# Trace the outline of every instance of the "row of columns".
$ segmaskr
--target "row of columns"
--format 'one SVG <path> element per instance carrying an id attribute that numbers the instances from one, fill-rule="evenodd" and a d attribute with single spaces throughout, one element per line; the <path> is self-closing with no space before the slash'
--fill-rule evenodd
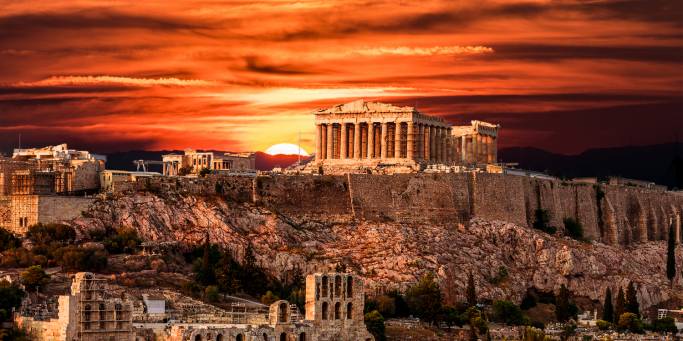
<path id="1" fill-rule="evenodd" d="M 472 134 L 470 135 L 466 135 L 456 138 L 456 151 L 459 159 L 465 163 L 487 163 L 492 164 L 497 162 L 497 145 L 496 137 L 488 135 L 476 134 Z"/>
<path id="2" fill-rule="evenodd" d="M 333 159 L 382 159 L 393 158 L 418 159 L 430 161 L 447 163 L 455 160 L 455 148 L 449 127 L 436 126 L 428 124 L 412 122 L 381 123 L 364 122 L 360 123 L 332 123 L 316 125 L 316 160 Z"/>

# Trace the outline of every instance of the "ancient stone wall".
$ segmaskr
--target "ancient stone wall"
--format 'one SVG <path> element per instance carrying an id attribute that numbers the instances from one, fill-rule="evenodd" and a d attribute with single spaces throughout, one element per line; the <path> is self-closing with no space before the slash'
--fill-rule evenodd
<path id="1" fill-rule="evenodd" d="M 673 223 L 679 240 L 683 239 L 680 224 L 683 208 L 683 195 L 635 187 L 581 184 L 508 175 L 481 173 L 462 174 L 458 173 L 420 173 L 387 175 L 367 174 L 329 175 L 324 176 L 302 175 L 242 176 L 212 176 L 192 179 L 174 178 L 145 178 L 129 185 L 123 191 L 151 191 L 157 193 L 167 191 L 192 195 L 220 195 L 232 201 L 253 203 L 264 206 L 277 213 L 291 217 L 350 220 L 354 219 L 378 222 L 398 222 L 452 224 L 465 223 L 474 216 L 490 220 L 506 221 L 531 227 L 535 221 L 537 209 L 547 210 L 550 219 L 549 224 L 564 234 L 564 218 L 572 218 L 582 224 L 585 238 L 611 244 L 627 244 L 666 239 L 669 227 Z"/>
<path id="2" fill-rule="evenodd" d="M 93 203 L 95 199 L 91 197 L 52 196 L 40 196 L 38 200 L 38 222 L 45 223 L 50 223 L 68 220 L 81 216 L 82 212 L 87 210 L 89 206 Z"/>

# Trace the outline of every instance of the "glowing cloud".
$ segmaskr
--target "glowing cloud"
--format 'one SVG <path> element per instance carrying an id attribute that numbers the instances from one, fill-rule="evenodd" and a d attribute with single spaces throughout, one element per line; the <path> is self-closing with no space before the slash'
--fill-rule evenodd
<path id="1" fill-rule="evenodd" d="M 493 48 L 484 46 L 446 46 L 424 47 L 410 47 L 402 46 L 400 47 L 379 47 L 366 49 L 356 50 L 355 53 L 371 56 L 391 55 L 414 56 L 450 55 L 467 55 L 486 54 L 494 52 Z"/>
<path id="2" fill-rule="evenodd" d="M 216 85 L 217 83 L 211 81 L 190 79 L 189 80 L 174 78 L 137 78 L 113 76 L 54 76 L 35 82 L 19 82 L 15 86 L 23 87 L 46 86 L 79 86 L 102 85 L 121 85 L 146 87 L 155 86 L 207 86 Z"/>

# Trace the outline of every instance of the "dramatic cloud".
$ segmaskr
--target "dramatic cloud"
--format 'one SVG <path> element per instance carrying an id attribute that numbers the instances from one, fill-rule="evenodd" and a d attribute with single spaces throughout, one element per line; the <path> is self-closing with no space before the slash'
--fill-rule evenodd
<path id="1" fill-rule="evenodd" d="M 305 150 L 313 149 L 313 109 L 362 98 L 416 106 L 421 110 L 460 125 L 477 118 L 502 123 L 501 146 L 533 146 L 572 154 L 591 147 L 660 143 L 683 136 L 683 2 L 671 0 L 497 0 L 467 1 L 423 0 L 418 3 L 389 1 L 343 0 L 210 1 L 196 0 L 168 2 L 0 1 L 0 151 L 10 151 L 21 133 L 24 146 L 66 142 L 100 152 L 135 149 L 184 149 L 262 150 L 275 143 L 302 141 Z"/>

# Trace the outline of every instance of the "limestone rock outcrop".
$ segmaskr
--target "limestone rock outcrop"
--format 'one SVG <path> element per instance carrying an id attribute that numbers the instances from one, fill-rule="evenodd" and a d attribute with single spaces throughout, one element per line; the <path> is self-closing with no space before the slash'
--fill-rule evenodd
<path id="1" fill-rule="evenodd" d="M 576 295 L 600 301 L 607 287 L 626 286 L 630 280 L 636 283 L 641 304 L 644 308 L 669 299 L 676 292 L 683 292 L 683 281 L 679 275 L 672 287 L 665 275 L 666 242 L 661 240 L 638 243 L 630 246 L 608 245 L 598 242 L 582 242 L 563 237 L 552 236 L 518 224 L 475 217 L 463 223 L 448 219 L 426 222 L 418 217 L 412 223 L 408 215 L 399 219 L 369 220 L 340 215 L 331 215 L 326 219 L 320 214 L 312 216 L 292 209 L 280 210 L 273 206 L 231 200 L 215 195 L 156 195 L 148 191 L 97 201 L 83 217 L 71 222 L 81 234 L 96 229 L 130 227 L 136 229 L 145 240 L 161 242 L 174 241 L 189 245 L 202 243 L 207 234 L 211 242 L 231 250 L 239 260 L 250 242 L 256 251 L 257 260 L 273 275 L 281 277 L 299 266 L 305 273 L 334 269 L 339 263 L 364 276 L 370 293 L 392 288 L 402 289 L 412 284 L 424 273 L 430 271 L 437 274 L 448 302 L 463 301 L 468 271 L 473 272 L 481 298 L 508 299 L 519 302 L 528 288 L 533 287 L 543 291 L 557 291 L 563 283 Z M 683 248 L 678 247 L 677 264 L 683 264 Z"/>

